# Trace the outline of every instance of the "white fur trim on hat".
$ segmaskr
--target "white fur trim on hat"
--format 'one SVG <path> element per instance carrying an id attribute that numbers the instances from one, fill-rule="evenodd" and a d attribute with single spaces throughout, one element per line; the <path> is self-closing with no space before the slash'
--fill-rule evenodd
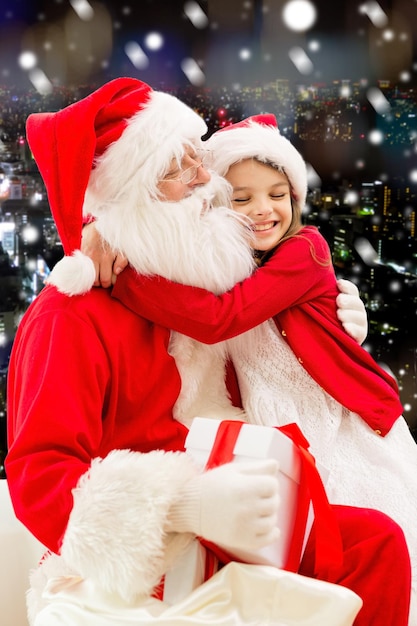
<path id="1" fill-rule="evenodd" d="M 205 144 L 208 150 L 212 151 L 212 158 L 211 167 L 219 174 L 224 176 L 232 165 L 245 159 L 254 158 L 262 162 L 271 163 L 285 173 L 289 180 L 295 201 L 303 208 L 307 192 L 307 169 L 303 158 L 289 140 L 282 136 L 276 127 L 251 122 L 246 126 L 236 126 L 235 128 L 225 129 L 214 134 Z"/>
<path id="2" fill-rule="evenodd" d="M 95 268 L 92 259 L 83 254 L 80 250 L 75 250 L 71 256 L 64 256 L 54 267 L 46 282 L 53 285 L 61 292 L 69 296 L 81 295 L 87 292 L 93 287 L 95 280 Z"/>
<path id="3" fill-rule="evenodd" d="M 156 186 L 160 179 L 167 171 L 173 157 L 181 158 L 184 151 L 184 145 L 191 144 L 197 147 L 201 145 L 201 138 L 207 131 L 207 126 L 201 116 L 174 96 L 161 92 L 152 92 L 144 107 L 129 120 L 126 128 L 120 138 L 108 147 L 92 172 L 88 190 L 99 203 L 111 203 L 122 195 L 132 184 L 145 186 L 152 195 L 156 195 Z M 84 211 L 94 214 L 94 207 L 89 204 L 84 206 Z"/>

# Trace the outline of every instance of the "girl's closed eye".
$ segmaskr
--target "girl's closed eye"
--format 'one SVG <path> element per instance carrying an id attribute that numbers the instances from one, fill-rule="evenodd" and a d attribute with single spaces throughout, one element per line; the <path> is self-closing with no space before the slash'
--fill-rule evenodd
<path id="1" fill-rule="evenodd" d="M 239 203 L 244 203 L 249 201 L 251 199 L 248 197 L 240 197 L 236 198 L 232 198 L 232 202 Z"/>

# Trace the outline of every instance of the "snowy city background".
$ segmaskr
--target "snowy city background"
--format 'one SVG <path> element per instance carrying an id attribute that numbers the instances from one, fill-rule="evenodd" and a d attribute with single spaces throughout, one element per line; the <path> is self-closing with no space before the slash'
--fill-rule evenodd
<path id="1" fill-rule="evenodd" d="M 0 473 L 5 446 L 6 388 L 8 356 L 21 315 L 42 288 L 49 271 L 63 252 L 50 215 L 44 188 L 25 140 L 25 120 L 31 112 L 58 109 L 84 96 L 108 80 L 120 76 L 133 76 L 180 97 L 204 117 L 211 131 L 250 115 L 269 111 L 277 116 L 281 132 L 296 144 L 308 164 L 310 190 L 304 220 L 319 227 L 331 245 L 336 273 L 356 282 L 367 307 L 370 331 L 364 347 L 393 373 L 399 384 L 405 416 L 414 435 L 417 431 L 417 25 L 417 0 L 360 1 L 356 0 L 222 0 L 176 1 L 0 0 Z"/>

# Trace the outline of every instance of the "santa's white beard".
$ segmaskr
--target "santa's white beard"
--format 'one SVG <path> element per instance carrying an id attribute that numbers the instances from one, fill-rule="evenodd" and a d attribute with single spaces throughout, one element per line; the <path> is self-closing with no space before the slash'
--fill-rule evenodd
<path id="1" fill-rule="evenodd" d="M 225 198 L 226 187 L 223 180 L 214 175 L 209 185 L 195 189 L 190 196 L 178 203 L 148 200 L 135 206 L 120 205 L 117 210 L 100 215 L 96 225 L 101 234 L 114 249 L 122 252 L 138 273 L 150 275 L 158 274 L 175 282 L 201 287 L 216 293 L 223 293 L 251 274 L 255 267 L 250 241 L 250 231 L 246 223 L 236 212 L 224 206 L 212 207 L 213 196 Z M 241 418 L 243 412 L 232 407 L 225 383 L 226 344 L 206 345 L 172 331 L 169 350 L 176 362 L 182 381 L 181 393 L 174 408 L 174 418 L 188 425 L 196 415 L 221 419 Z"/>
<path id="2" fill-rule="evenodd" d="M 124 204 L 101 213 L 98 217 L 96 227 L 113 249 L 123 253 L 138 273 L 149 275 L 160 275 L 175 282 L 202 287 L 217 293 L 222 293 L 249 275 L 255 267 L 250 242 L 250 231 L 240 216 L 229 208 L 222 206 L 211 208 L 213 196 L 224 191 L 224 182 L 214 176 L 209 184 L 196 189 L 186 198 L 180 202 L 155 201 L 147 197 L 135 198 L 135 206 Z"/>

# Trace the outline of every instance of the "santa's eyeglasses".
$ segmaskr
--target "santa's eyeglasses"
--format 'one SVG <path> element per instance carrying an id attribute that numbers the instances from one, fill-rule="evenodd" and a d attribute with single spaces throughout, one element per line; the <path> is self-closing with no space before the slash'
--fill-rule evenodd
<path id="1" fill-rule="evenodd" d="M 199 151 L 198 155 L 194 159 L 197 163 L 182 171 L 179 177 L 171 178 L 164 178 L 162 182 L 180 182 L 185 185 L 189 184 L 195 180 L 198 174 L 199 167 L 206 167 L 209 160 L 209 151 Z"/>

